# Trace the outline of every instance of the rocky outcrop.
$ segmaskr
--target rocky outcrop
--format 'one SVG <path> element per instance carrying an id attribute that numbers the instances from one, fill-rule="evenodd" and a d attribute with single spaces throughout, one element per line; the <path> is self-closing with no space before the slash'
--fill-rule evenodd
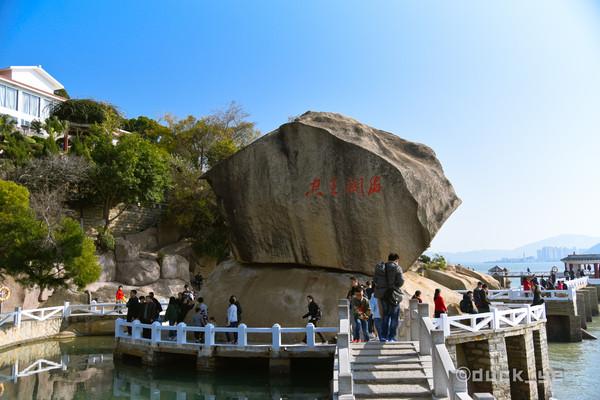
<path id="1" fill-rule="evenodd" d="M 114 254 L 112 252 L 109 252 L 98 255 L 98 261 L 102 269 L 100 278 L 97 280 L 107 282 L 115 280 L 116 276 L 116 263 Z"/>
<path id="2" fill-rule="evenodd" d="M 133 234 L 126 235 L 125 239 L 140 249 L 149 250 L 153 250 L 157 248 L 159 243 L 158 238 L 158 232 L 157 228 L 152 227 L 140 232 Z"/>
<path id="3" fill-rule="evenodd" d="M 441 285 L 450 289 L 457 290 L 466 290 L 475 288 L 477 281 L 476 279 L 467 277 L 467 276 L 454 273 L 431 269 L 425 269 L 424 274 L 425 277 L 434 281 Z"/>
<path id="4" fill-rule="evenodd" d="M 457 265 L 453 267 L 455 273 L 468 276 L 488 285 L 488 288 L 493 290 L 500 289 L 501 287 L 498 280 L 487 274 L 479 272 Z"/>
<path id="5" fill-rule="evenodd" d="M 375 129 L 340 114 L 309 112 L 258 140 L 210 170 L 206 176 L 217 195 L 230 227 L 234 254 L 239 261 L 251 263 L 289 264 L 370 273 L 374 264 L 392 251 L 399 253 L 403 267 L 409 267 L 427 247 L 441 226 L 460 203 L 433 151 L 427 146 L 407 141 L 390 133 Z"/>
<path id="6" fill-rule="evenodd" d="M 161 263 L 161 278 L 166 279 L 181 279 L 185 281 L 190 281 L 190 276 L 189 263 L 186 258 L 180 255 L 174 254 L 176 255 L 167 255 L 163 256 Z"/>
<path id="7" fill-rule="evenodd" d="M 344 298 L 350 287 L 350 273 L 329 272 L 322 270 L 316 271 L 311 269 L 288 267 L 280 265 L 243 265 L 233 260 L 228 260 L 218 265 L 214 272 L 206 278 L 202 292 L 202 296 L 209 307 L 209 313 L 216 318 L 218 324 L 224 324 L 229 297 L 235 294 L 241 303 L 243 311 L 242 320 L 250 326 L 271 326 L 276 322 L 284 326 L 306 326 L 307 320 L 301 318 L 306 312 L 307 307 L 306 296 L 311 294 L 322 308 L 323 318 L 321 326 L 338 326 L 337 303 L 340 298 Z M 370 279 L 366 276 L 355 274 L 362 282 Z"/>
<path id="8" fill-rule="evenodd" d="M 137 245 L 124 238 L 117 238 L 115 242 L 115 257 L 117 262 L 127 262 L 136 260 L 139 257 L 140 247 Z"/>
<path id="9" fill-rule="evenodd" d="M 160 279 L 161 268 L 157 261 L 149 259 L 139 259 L 134 261 L 118 262 L 117 267 L 117 274 L 116 279 L 117 281 L 128 285 L 141 286 L 153 283 Z"/>

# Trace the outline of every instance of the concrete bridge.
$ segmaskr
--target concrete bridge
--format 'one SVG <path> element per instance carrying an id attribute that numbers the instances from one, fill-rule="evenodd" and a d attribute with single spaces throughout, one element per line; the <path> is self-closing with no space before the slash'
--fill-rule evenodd
<path id="1" fill-rule="evenodd" d="M 406 314 L 404 336 L 398 343 L 351 343 L 349 310 L 347 299 L 339 302 L 339 323 L 337 327 L 282 327 L 276 324 L 271 327 L 249 327 L 243 324 L 235 328 L 208 326 L 198 327 L 181 324 L 172 327 L 158 323 L 142 324 L 138 321 L 127 323 L 112 303 L 61 306 L 34 310 L 18 310 L 0 316 L 0 330 L 4 335 L 11 334 L 14 341 L 22 342 L 29 333 L 29 340 L 41 339 L 39 326 L 63 327 L 82 317 L 90 321 L 100 319 L 111 323 L 115 330 L 115 357 L 137 357 L 147 364 L 158 364 L 169 361 L 193 360 L 200 370 L 209 371 L 229 362 L 238 362 L 243 359 L 260 361 L 275 374 L 288 374 L 294 363 L 329 365 L 332 378 L 332 394 L 339 399 L 394 398 L 505 399 L 549 399 L 551 390 L 546 347 L 546 322 L 548 305 L 506 304 L 487 313 L 431 318 L 429 306 L 412 301 Z M 547 294 L 558 303 L 576 304 L 572 301 L 580 296 L 582 287 L 566 294 Z M 62 367 L 58 364 L 42 360 L 28 371 Z M 320 344 L 314 339 L 317 332 L 336 339 L 336 344 Z M 222 336 L 227 333 L 238 335 L 235 343 L 226 343 Z M 514 298 L 521 295 L 495 293 L 497 299 L 508 296 Z M 514 381 L 516 369 L 526 382 Z M 300 340 L 306 334 L 306 344 Z M 135 384 L 131 393 L 135 397 Z"/>
<path id="2" fill-rule="evenodd" d="M 593 316 L 599 315 L 599 306 L 600 294 L 598 290 L 600 286 L 600 279 L 593 279 L 586 277 L 564 281 L 567 290 L 541 290 L 541 295 L 545 302 L 545 317 L 547 321 L 547 336 L 549 341 L 558 342 L 577 342 L 582 340 L 583 335 L 582 329 L 587 328 L 587 322 L 591 322 Z M 514 305 L 520 308 L 533 301 L 533 293 L 519 288 L 512 289 L 488 290 L 489 298 L 495 307 L 506 307 Z M 466 291 L 458 291 L 463 294 Z"/>

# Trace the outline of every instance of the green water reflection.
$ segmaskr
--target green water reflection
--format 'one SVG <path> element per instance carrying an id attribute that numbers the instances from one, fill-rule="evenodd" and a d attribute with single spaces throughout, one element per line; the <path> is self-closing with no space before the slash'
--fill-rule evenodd
<path id="1" fill-rule="evenodd" d="M 195 400 L 234 399 L 330 399 L 329 378 L 326 374 L 311 371 L 295 371 L 293 379 L 271 379 L 262 371 L 252 368 L 228 370 L 218 374 L 198 374 L 193 365 L 172 365 L 159 368 L 148 368 L 140 365 L 113 361 L 112 354 L 113 343 L 112 338 L 78 338 L 68 342 L 50 341 L 30 345 L 0 353 L 0 378 L 3 382 L 0 399 L 36 400 L 71 399 L 101 400 L 110 399 Z M 31 373 L 31 375 L 15 377 L 17 369 L 21 375 Z M 36 373 L 39 368 L 48 370 Z"/>

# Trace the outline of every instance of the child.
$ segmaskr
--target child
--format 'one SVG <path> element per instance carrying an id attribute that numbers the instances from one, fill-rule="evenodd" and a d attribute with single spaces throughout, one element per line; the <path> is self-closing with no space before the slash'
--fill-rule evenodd
<path id="1" fill-rule="evenodd" d="M 364 336 L 363 342 L 367 342 L 369 337 L 368 332 L 368 326 L 367 322 L 371 313 L 369 302 L 364 295 L 364 290 L 361 286 L 355 289 L 351 304 L 352 304 L 352 311 L 355 324 L 354 327 L 353 343 L 361 342 L 360 335 L 361 328 Z"/>

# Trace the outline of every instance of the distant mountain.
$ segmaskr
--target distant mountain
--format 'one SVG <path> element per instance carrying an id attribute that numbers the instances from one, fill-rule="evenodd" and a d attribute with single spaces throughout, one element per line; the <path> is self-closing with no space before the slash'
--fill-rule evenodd
<path id="1" fill-rule="evenodd" d="M 591 254 L 600 254 L 600 243 L 599 243 L 587 250 L 586 249 L 586 253 Z"/>
<path id="2" fill-rule="evenodd" d="M 588 249 L 592 246 L 596 249 L 595 253 L 600 253 L 600 237 L 595 237 L 580 235 L 565 234 L 552 237 L 542 240 L 524 245 L 515 249 L 490 249 L 459 252 L 443 252 L 429 251 L 428 254 L 442 254 L 448 261 L 456 263 L 473 263 L 497 260 L 504 258 L 518 258 L 532 256 L 536 256 L 537 250 L 545 246 L 564 247 L 574 247 L 578 249 Z"/>

